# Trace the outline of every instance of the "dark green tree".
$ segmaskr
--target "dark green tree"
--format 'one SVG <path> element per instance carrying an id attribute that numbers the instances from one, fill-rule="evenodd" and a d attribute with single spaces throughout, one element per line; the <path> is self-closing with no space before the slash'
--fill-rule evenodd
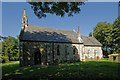
<path id="1" fill-rule="evenodd" d="M 58 16 L 59 16 L 63 17 L 66 13 L 68 16 L 73 16 L 73 14 L 79 13 L 81 9 L 80 8 L 81 5 L 85 3 L 83 2 L 29 2 L 29 3 L 31 6 L 35 14 L 38 18 L 46 17 L 47 14 L 54 14 Z"/>
<path id="2" fill-rule="evenodd" d="M 114 21 L 113 26 L 113 32 L 112 30 L 113 37 L 112 35 L 113 41 L 113 47 L 114 53 L 120 53 L 120 16 Z"/>
<path id="3" fill-rule="evenodd" d="M 110 53 L 112 53 L 112 51 L 113 51 L 111 47 L 112 47 L 112 24 L 105 22 L 102 22 L 98 23 L 94 29 L 93 34 L 95 38 L 99 41 L 100 41 L 101 45 L 102 43 L 103 51 L 105 54 L 106 55 Z M 89 34 L 92 35 L 92 33 Z"/>
<path id="4" fill-rule="evenodd" d="M 98 23 L 94 29 L 93 34 L 95 38 L 102 43 L 103 47 L 104 54 L 105 53 L 110 54 L 108 53 L 112 54 L 110 53 L 120 53 L 120 16 L 116 19 L 115 20 L 113 23 L 113 24 L 108 23 L 104 22 L 102 22 Z M 90 37 L 92 34 L 91 32 L 89 35 Z"/>
<path id="5" fill-rule="evenodd" d="M 18 38 L 14 38 L 14 37 L 9 36 L 7 37 L 2 37 L 2 43 L 1 41 L 2 45 L 2 53 L 1 51 L 2 55 L 3 62 L 5 62 L 13 60 L 18 60 L 19 58 L 19 51 L 18 42 Z"/>

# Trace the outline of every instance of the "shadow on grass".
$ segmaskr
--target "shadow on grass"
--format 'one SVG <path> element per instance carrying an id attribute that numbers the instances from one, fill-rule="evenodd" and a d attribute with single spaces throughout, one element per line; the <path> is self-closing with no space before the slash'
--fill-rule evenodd
<path id="1" fill-rule="evenodd" d="M 66 63 L 57 65 L 45 66 L 40 66 L 40 65 L 24 67 L 19 67 L 19 64 L 18 63 L 14 64 L 6 65 L 2 66 L 3 68 L 3 80 L 22 80 L 20 79 L 24 80 L 29 79 L 29 80 L 36 79 L 34 80 L 47 79 L 74 79 L 72 78 L 83 80 L 101 80 L 105 79 L 114 80 L 119 80 L 120 78 L 119 79 L 120 69 L 118 68 L 120 65 L 120 63 L 109 62 L 103 61 L 90 61 L 88 62 L 84 62 L 68 63 L 70 64 Z"/>

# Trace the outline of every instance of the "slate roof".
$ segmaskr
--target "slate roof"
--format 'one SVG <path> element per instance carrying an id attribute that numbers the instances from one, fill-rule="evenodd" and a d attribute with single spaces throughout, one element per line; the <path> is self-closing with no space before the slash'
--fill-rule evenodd
<path id="1" fill-rule="evenodd" d="M 79 42 L 78 37 L 78 36 L 77 32 L 65 30 L 61 30 L 45 27 L 39 27 L 29 26 L 25 29 L 26 30 L 19 35 L 23 34 L 22 35 L 21 37 L 20 35 L 20 40 L 25 40 L 36 41 L 40 41 L 55 42 L 66 42 L 77 43 L 81 43 L 83 42 Z"/>
<path id="2" fill-rule="evenodd" d="M 89 46 L 102 46 L 102 44 L 94 37 L 81 36 L 81 37 L 83 41 L 84 45 Z"/>
<path id="3" fill-rule="evenodd" d="M 89 45 L 88 46 L 90 45 L 101 46 L 101 43 L 93 37 L 91 37 L 81 36 L 81 37 L 83 41 L 84 42 L 80 42 L 78 39 L 78 33 L 73 31 L 65 30 L 60 30 L 46 27 L 42 27 L 28 26 L 23 33 L 21 30 L 20 36 L 20 40 L 23 41 L 39 41 L 43 42 L 41 41 L 47 42 L 45 41 L 50 42 L 63 42 L 68 43 L 66 42 L 71 43 L 81 43 L 85 45 Z"/>

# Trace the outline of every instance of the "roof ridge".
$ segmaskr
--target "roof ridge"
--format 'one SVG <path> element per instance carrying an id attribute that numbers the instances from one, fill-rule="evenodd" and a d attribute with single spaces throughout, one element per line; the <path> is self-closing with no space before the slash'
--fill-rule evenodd
<path id="1" fill-rule="evenodd" d="M 33 27 L 42 28 L 46 28 L 55 30 L 66 31 L 77 33 L 72 30 L 66 30 L 54 28 L 43 26 L 34 26 L 30 25 L 30 26 L 27 27 Z"/>

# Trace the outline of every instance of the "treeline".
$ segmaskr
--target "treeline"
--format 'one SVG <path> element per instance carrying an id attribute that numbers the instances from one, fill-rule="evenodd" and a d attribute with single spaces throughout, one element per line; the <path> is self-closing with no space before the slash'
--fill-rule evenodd
<path id="1" fill-rule="evenodd" d="M 0 56 L 2 60 L 1 59 L 2 63 L 4 63 L 10 61 L 14 61 L 19 60 L 19 41 L 18 37 L 16 38 L 15 38 L 11 36 L 6 37 L 0 36 Z"/>
<path id="2" fill-rule="evenodd" d="M 108 23 L 106 22 L 102 22 L 98 23 L 94 29 L 93 34 L 93 35 L 97 40 L 101 42 L 103 51 L 103 54 L 106 56 L 109 54 L 119 53 L 120 55 L 120 16 L 116 19 L 115 20 L 113 23 L 113 24 Z M 89 35 L 91 36 L 92 35 L 92 31 Z"/>

